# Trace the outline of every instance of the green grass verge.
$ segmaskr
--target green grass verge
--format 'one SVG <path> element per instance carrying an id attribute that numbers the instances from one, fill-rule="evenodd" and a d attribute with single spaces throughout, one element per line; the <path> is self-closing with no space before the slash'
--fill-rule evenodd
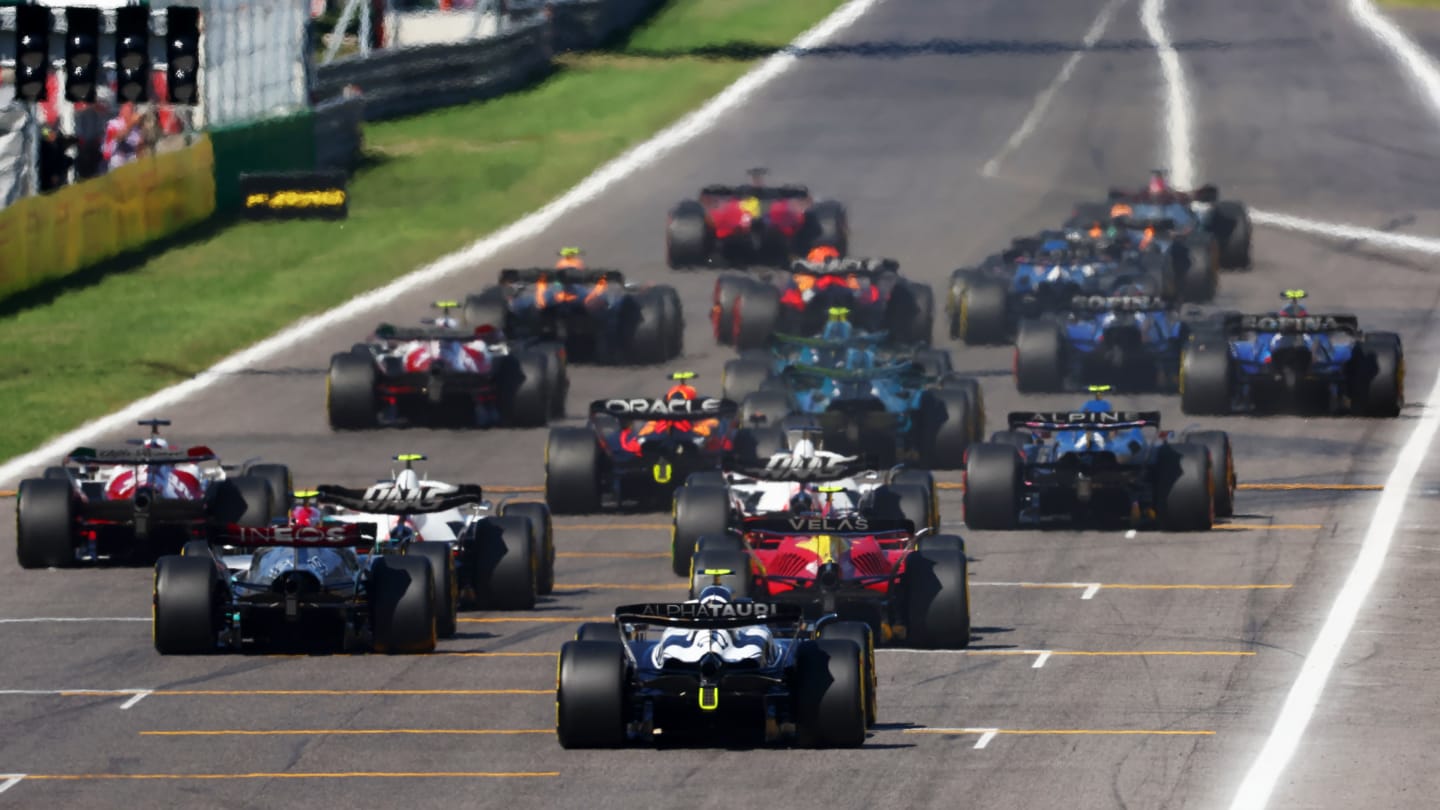
<path id="1" fill-rule="evenodd" d="M 604 163 L 699 105 L 746 71 L 758 51 L 781 46 L 842 4 L 843 0 L 674 0 L 623 46 L 611 51 L 566 57 L 559 73 L 533 89 L 486 102 L 366 127 L 365 140 L 373 162 L 352 180 L 350 218 L 344 222 L 241 223 L 152 257 L 0 321 L 0 396 L 8 418 L 0 440 L 0 459 L 13 457 L 51 437 L 201 371 L 222 357 L 277 331 L 302 316 L 316 313 L 451 251 L 546 203 Z M 718 51 L 745 57 L 708 59 L 694 55 Z"/>
<path id="2" fill-rule="evenodd" d="M 1440 0 L 1378 0 L 1378 5 L 1396 8 L 1435 9 L 1440 9 Z"/>

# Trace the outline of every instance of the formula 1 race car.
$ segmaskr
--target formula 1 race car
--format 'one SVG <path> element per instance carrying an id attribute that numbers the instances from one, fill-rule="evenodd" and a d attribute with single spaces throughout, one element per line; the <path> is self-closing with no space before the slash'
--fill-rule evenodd
<path id="1" fill-rule="evenodd" d="M 587 428 L 552 428 L 546 445 L 546 501 L 557 514 L 579 514 L 599 512 L 607 502 L 617 507 L 628 500 L 656 506 L 670 502 L 675 487 L 695 471 L 719 468 L 722 456 L 733 449 L 739 405 L 727 400 L 699 396 L 688 382 L 696 376 L 689 371 L 670 375 L 675 383 L 662 398 L 614 398 L 591 402 Z"/>
<path id="2" fill-rule="evenodd" d="M 680 298 L 672 286 L 660 285 L 643 287 L 627 283 L 621 271 L 608 269 L 556 268 L 501 269 L 498 284 L 466 298 L 464 316 L 469 326 L 493 325 L 513 339 L 549 341 L 564 345 L 566 358 L 573 361 L 633 364 L 663 363 L 683 353 L 684 318 Z"/>
<path id="3" fill-rule="evenodd" d="M 1391 332 L 1361 332 L 1354 314 L 1309 314 L 1303 307 L 1304 290 L 1288 290 L 1284 294 L 1288 302 L 1279 313 L 1252 315 L 1230 313 L 1223 316 L 1217 329 L 1198 330 L 1185 348 L 1181 360 L 1181 408 L 1187 414 L 1291 411 L 1383 417 L 1397 417 L 1404 404 L 1404 351 L 1399 335 Z"/>
<path id="4" fill-rule="evenodd" d="M 878 518 L 861 511 L 794 510 L 786 514 L 745 518 L 738 533 L 701 536 L 692 559 L 691 595 L 699 592 L 711 576 L 740 595 L 801 605 L 808 615 L 837 614 L 843 618 L 867 623 L 881 643 L 904 642 L 913 647 L 957 649 L 968 646 L 970 639 L 967 558 L 961 537 L 918 531 L 911 520 Z"/>
<path id="5" fill-rule="evenodd" d="M 1181 349 L 1188 337 L 1188 330 L 1179 313 L 1164 299 L 1140 289 L 1119 289 L 1112 295 L 1076 295 L 1064 312 L 1042 319 L 1024 321 L 1016 341 L 1013 366 L 1017 389 L 1024 393 L 1065 391 L 1094 384 L 1105 384 L 1118 389 L 1174 392 L 1178 382 Z"/>
<path id="6" fill-rule="evenodd" d="M 560 649 L 556 701 L 558 740 L 564 748 L 612 747 L 635 742 L 686 741 L 731 742 L 740 734 L 746 741 L 791 742 L 806 747 L 860 747 L 874 718 L 873 644 L 868 627 L 827 617 L 809 622 L 791 605 L 733 599 L 725 588 L 716 586 L 695 602 L 625 605 L 614 610 L 615 623 L 587 623 Z"/>
<path id="7" fill-rule="evenodd" d="M 1121 286 L 1152 283 L 1149 270 L 1134 256 L 1116 252 L 1080 232 L 1046 232 L 1037 236 L 1017 238 L 1005 252 L 989 257 L 975 268 L 959 268 L 952 273 L 946 307 L 951 337 L 974 345 L 998 345 L 1011 343 L 1022 320 L 1062 311 L 1076 295 L 1104 295 Z"/>
<path id="8" fill-rule="evenodd" d="M 149 436 L 115 448 L 78 447 L 66 456 L 61 465 L 47 468 L 42 478 L 22 480 L 17 495 L 17 560 L 23 568 L 59 567 L 117 557 L 145 556 L 176 552 L 188 541 L 207 539 L 228 525 L 265 526 L 288 510 L 291 490 L 290 473 L 286 465 L 249 463 L 238 467 L 221 465 L 214 452 L 201 444 L 184 450 L 173 448 L 158 430 L 171 424 L 167 419 L 146 419 L 137 424 L 150 428 Z"/>
<path id="9" fill-rule="evenodd" d="M 462 327 L 449 313 L 459 302 L 438 300 L 434 306 L 442 310 L 442 317 L 423 320 L 423 327 L 407 328 L 381 323 L 370 342 L 355 344 L 349 352 L 332 355 L 327 378 L 327 410 L 331 428 L 355 430 L 419 422 L 469 427 L 516 426 L 543 426 L 552 415 L 563 414 L 568 385 L 563 348 L 559 343 L 541 343 L 523 347 L 510 343 L 495 326 Z"/>
<path id="10" fill-rule="evenodd" d="M 1084 227 L 1119 218 L 1127 218 L 1135 222 L 1150 220 L 1169 220 L 1177 233 L 1184 236 L 1203 254 L 1209 254 L 1219 269 L 1243 269 L 1251 266 L 1252 225 L 1247 206 L 1242 202 L 1222 199 L 1217 186 L 1208 184 L 1188 192 L 1174 189 L 1163 171 L 1153 169 L 1148 183 L 1143 189 L 1110 188 L 1106 203 L 1081 203 L 1076 208 L 1068 224 Z M 1134 236 L 1138 240 L 1144 236 L 1142 227 Z"/>
<path id="11" fill-rule="evenodd" d="M 360 490 L 329 486 L 295 494 L 300 503 L 283 523 L 258 527 L 233 526 L 215 542 L 191 541 L 180 555 L 164 556 L 157 562 L 154 589 L 153 637 L 156 649 L 163 654 L 188 654 L 240 649 L 248 643 L 331 641 L 346 649 L 359 645 L 390 654 L 433 651 L 437 638 L 456 633 L 457 613 L 465 588 L 480 584 L 486 606 L 507 609 L 534 605 L 535 571 L 526 522 L 516 518 L 456 521 L 454 540 L 423 540 L 414 527 L 416 517 L 428 515 L 435 521 L 483 503 L 479 486 L 421 481 L 408 469 L 395 479 Z"/>
<path id="12" fill-rule="evenodd" d="M 1233 513 L 1235 474 L 1229 436 L 1222 431 L 1195 431 L 1184 434 L 1174 443 L 1170 432 L 1161 432 L 1159 412 L 1116 412 L 1100 395 L 1106 387 L 1096 386 L 1096 399 L 1075 412 L 1010 413 L 1009 430 L 995 434 L 990 442 L 973 446 L 966 459 L 964 503 L 966 525 L 974 529 L 1009 530 L 1022 525 L 1055 521 L 1113 523 L 1132 528 L 1153 524 L 1166 531 L 1211 530 L 1215 517 Z"/>
<path id="13" fill-rule="evenodd" d="M 877 364 L 873 354 L 862 348 L 838 349 L 839 359 L 829 366 L 789 364 L 774 383 L 745 398 L 740 411 L 743 424 L 781 424 L 792 413 L 819 424 L 827 447 L 836 452 L 861 455 L 881 467 L 903 461 L 913 461 L 931 469 L 952 469 L 960 467 L 965 449 L 984 434 L 983 402 L 978 381 L 946 372 L 934 377 L 921 363 L 898 358 Z"/>
<path id="14" fill-rule="evenodd" d="M 750 464 L 734 456 L 727 458 L 723 471 L 705 471 L 691 475 L 675 493 L 672 509 L 671 555 L 673 572 L 678 576 L 691 576 L 692 557 L 702 537 L 741 532 L 747 519 L 764 517 L 781 518 L 817 512 L 856 514 L 879 520 L 904 520 L 916 527 L 938 532 L 940 521 L 934 478 L 927 470 L 901 467 L 881 472 L 868 467 L 861 459 L 821 449 L 819 431 L 804 428 L 767 445 L 771 446 L 790 445 Z"/>
<path id="15" fill-rule="evenodd" d="M 844 207 L 836 201 L 814 201 L 807 187 L 799 185 L 765 186 L 765 169 L 752 169 L 749 185 L 709 185 L 700 190 L 699 199 L 682 201 L 671 210 L 667 223 L 666 242 L 667 264 L 674 269 L 719 265 L 733 267 L 760 265 L 783 267 L 796 258 L 805 256 L 818 246 L 835 256 L 844 256 L 848 243 L 848 220 Z"/>
<path id="16" fill-rule="evenodd" d="M 800 336 L 818 336 L 828 323 L 832 309 L 844 308 L 857 329 L 874 332 L 884 331 L 892 342 L 900 344 L 930 344 L 933 327 L 934 295 L 931 286 L 900 277 L 896 260 L 852 258 L 794 262 L 779 284 L 746 275 L 725 275 L 716 280 L 711 314 L 716 342 L 742 350 L 763 348 L 776 332 Z"/>

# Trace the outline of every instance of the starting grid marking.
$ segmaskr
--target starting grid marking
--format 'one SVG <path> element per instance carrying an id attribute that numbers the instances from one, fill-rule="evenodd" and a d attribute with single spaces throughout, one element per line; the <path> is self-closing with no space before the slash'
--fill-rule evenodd
<path id="1" fill-rule="evenodd" d="M 1216 732 L 1212 730 L 1120 729 L 1008 729 L 992 727 L 973 727 L 935 728 L 924 727 L 903 729 L 902 734 L 953 736 L 979 735 L 972 748 L 979 750 L 986 748 L 997 735 L 1020 736 L 1157 736 L 1202 737 L 1215 736 Z"/>

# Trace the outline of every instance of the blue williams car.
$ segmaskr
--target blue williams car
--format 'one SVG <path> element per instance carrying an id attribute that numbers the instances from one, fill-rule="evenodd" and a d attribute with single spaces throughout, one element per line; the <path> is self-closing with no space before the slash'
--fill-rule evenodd
<path id="1" fill-rule="evenodd" d="M 1128 390 L 1173 391 L 1178 378 L 1180 355 L 1188 330 L 1179 313 L 1165 299 L 1138 286 L 1120 289 L 1110 295 L 1076 295 L 1064 311 L 1043 319 L 1025 320 L 1016 341 L 1014 371 L 1017 388 L 1022 392 L 1065 391 L 1093 384 L 1105 384 Z"/>
<path id="2" fill-rule="evenodd" d="M 1266 314 L 1226 314 L 1216 327 L 1195 332 L 1182 353 L 1180 383 L 1182 411 L 1201 414 L 1297 412 L 1385 417 L 1397 417 L 1404 403 L 1404 355 L 1400 336 L 1391 332 L 1361 332 L 1354 314 L 1310 314 L 1303 305 L 1304 290 L 1285 290 L 1286 304 L 1280 311 Z"/>
<path id="3" fill-rule="evenodd" d="M 1172 432 L 1160 430 L 1159 412 L 1118 412 L 1101 396 L 1109 387 L 1095 386 L 1096 398 L 1074 412 L 1015 412 L 1008 415 L 1008 430 L 996 433 L 989 442 L 971 446 L 965 463 L 964 520 L 973 529 L 1004 530 L 1049 522 L 1117 524 L 1135 527 L 1151 524 L 1168 531 L 1210 530 L 1215 517 L 1232 514 L 1235 474 L 1228 435 L 1219 431 L 1193 431 L 1176 438 Z"/>

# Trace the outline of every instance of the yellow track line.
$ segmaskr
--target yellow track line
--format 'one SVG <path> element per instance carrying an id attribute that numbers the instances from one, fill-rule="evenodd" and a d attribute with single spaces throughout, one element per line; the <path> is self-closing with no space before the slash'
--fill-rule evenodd
<path id="1" fill-rule="evenodd" d="M 1047 653 L 1051 656 L 1114 657 L 1149 656 L 1255 656 L 1257 652 L 1251 651 L 1154 651 L 1148 650 L 1110 651 L 1041 650 L 1032 649 L 1028 650 L 966 650 L 960 651 L 967 655 L 984 656 L 1035 656 L 1041 653 Z"/>
<path id="2" fill-rule="evenodd" d="M 366 778 L 531 778 L 558 777 L 559 771 L 545 772 L 309 772 L 260 772 L 227 774 L 181 773 L 117 774 L 25 774 L 24 781 L 132 780 L 226 780 L 249 779 L 343 779 Z"/>
<path id="3" fill-rule="evenodd" d="M 557 584 L 553 587 L 557 591 L 584 590 L 621 590 L 644 591 L 674 591 L 688 588 L 688 582 L 677 582 L 673 584 L 639 584 L 605 583 Z"/>
<path id="4" fill-rule="evenodd" d="M 1228 585 L 1206 584 L 1102 584 L 1101 588 L 1105 590 L 1250 590 L 1289 589 L 1294 586 L 1290 584 L 1246 584 Z"/>
<path id="5" fill-rule="evenodd" d="M 1382 484 L 1333 484 L 1311 483 L 1241 483 L 1237 485 L 1237 490 L 1262 491 L 1380 491 L 1385 488 Z"/>
<path id="6" fill-rule="evenodd" d="M 672 528 L 672 524 L 664 523 L 603 524 L 557 524 L 552 525 L 555 530 L 617 531 L 628 530 L 668 530 Z"/>
<path id="7" fill-rule="evenodd" d="M 1230 524 L 1216 524 L 1211 527 L 1215 530 L 1242 531 L 1311 531 L 1320 530 L 1325 527 L 1320 524 L 1271 524 L 1249 523 L 1232 523 Z"/>
<path id="8" fill-rule="evenodd" d="M 215 736 L 290 736 L 323 735 L 372 736 L 385 735 L 505 735 L 554 734 L 554 729 L 305 729 L 283 730 L 245 730 L 224 729 L 220 730 L 155 730 L 139 732 L 140 736 L 171 737 Z"/>
<path id="9" fill-rule="evenodd" d="M 669 558 L 671 554 L 663 552 L 557 552 L 557 558 L 607 558 L 630 559 L 650 559 Z"/>
<path id="10" fill-rule="evenodd" d="M 490 624 L 495 623 L 572 623 L 614 621 L 614 616 L 577 617 L 571 616 L 562 617 L 504 616 L 500 617 L 470 618 L 466 617 L 457 618 L 457 622 L 462 623 Z"/>

